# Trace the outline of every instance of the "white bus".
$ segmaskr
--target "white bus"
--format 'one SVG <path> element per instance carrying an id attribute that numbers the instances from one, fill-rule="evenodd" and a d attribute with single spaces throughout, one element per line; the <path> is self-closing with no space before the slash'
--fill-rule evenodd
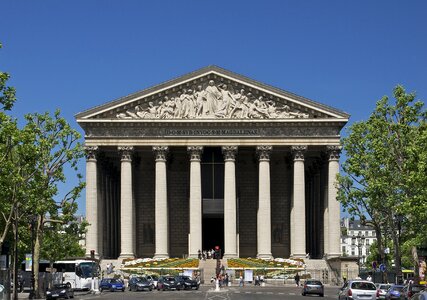
<path id="1" fill-rule="evenodd" d="M 68 260 L 56 261 L 53 266 L 56 272 L 62 272 L 62 279 L 63 283 L 68 285 L 74 289 L 86 290 L 91 288 L 92 276 L 97 277 L 98 273 L 97 267 L 99 267 L 95 261 L 87 260 L 77 259 L 75 260 Z"/>

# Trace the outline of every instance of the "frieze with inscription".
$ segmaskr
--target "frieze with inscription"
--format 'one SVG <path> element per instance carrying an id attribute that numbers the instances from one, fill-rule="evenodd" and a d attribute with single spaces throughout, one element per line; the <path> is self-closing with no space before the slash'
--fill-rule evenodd
<path id="1" fill-rule="evenodd" d="M 116 114 L 116 118 L 121 119 L 288 119 L 309 118 L 309 114 L 291 108 L 287 105 L 278 105 L 271 99 L 266 99 L 263 95 L 257 96 L 243 89 L 236 90 L 224 83 L 216 84 L 214 80 L 210 80 L 207 84 L 191 88 L 184 88 L 161 99 L 163 100 L 151 101 L 146 104 L 138 105 L 132 108 Z"/>
<path id="2" fill-rule="evenodd" d="M 86 137 L 124 138 L 133 137 L 156 137 L 160 138 L 165 137 L 247 137 L 305 137 L 339 136 L 340 128 L 337 126 L 275 126 L 235 128 L 223 127 L 210 128 L 202 127 L 184 127 L 180 128 L 174 127 L 162 127 L 159 123 L 159 127 L 129 126 L 122 125 L 112 126 L 89 126 L 85 129 Z"/>

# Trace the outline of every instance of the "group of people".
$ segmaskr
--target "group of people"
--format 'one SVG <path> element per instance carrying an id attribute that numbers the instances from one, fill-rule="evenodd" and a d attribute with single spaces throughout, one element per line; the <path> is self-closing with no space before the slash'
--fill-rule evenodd
<path id="1" fill-rule="evenodd" d="M 297 110 L 291 111 L 289 106 L 277 107 L 275 102 L 271 99 L 265 99 L 263 95 L 256 96 L 251 93 L 241 89 L 236 92 L 224 83 L 216 85 L 214 81 L 210 80 L 207 86 L 198 85 L 197 88 L 189 89 L 185 88 L 176 92 L 173 96 L 164 96 L 163 101 L 159 101 L 157 106 L 152 102 L 148 102 L 148 107 L 144 108 L 138 105 L 132 110 L 128 110 L 123 113 L 118 113 L 117 118 L 122 119 L 177 119 L 210 118 L 264 119 L 271 118 L 307 118 L 310 116 Z"/>
<path id="2" fill-rule="evenodd" d="M 216 279 L 215 277 L 211 277 L 211 283 L 215 284 L 216 285 L 217 280 L 220 288 L 221 287 L 228 286 L 230 281 L 230 277 L 227 273 L 223 274 L 219 273 L 221 274 L 217 274 Z"/>
<path id="3" fill-rule="evenodd" d="M 209 249 L 211 250 L 202 250 L 204 251 L 198 250 L 198 258 L 199 260 L 214 259 L 220 258 L 218 253 L 213 249 Z"/>

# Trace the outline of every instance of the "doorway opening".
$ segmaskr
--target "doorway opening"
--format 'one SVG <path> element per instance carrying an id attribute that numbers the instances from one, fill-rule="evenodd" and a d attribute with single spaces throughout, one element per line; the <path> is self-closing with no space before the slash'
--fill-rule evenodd
<path id="1" fill-rule="evenodd" d="M 220 147 L 206 147 L 203 152 L 201 163 L 202 187 L 202 205 L 203 209 L 202 228 L 202 244 L 203 250 L 211 250 L 218 246 L 220 247 L 222 253 L 224 253 L 224 161 L 221 149 Z"/>

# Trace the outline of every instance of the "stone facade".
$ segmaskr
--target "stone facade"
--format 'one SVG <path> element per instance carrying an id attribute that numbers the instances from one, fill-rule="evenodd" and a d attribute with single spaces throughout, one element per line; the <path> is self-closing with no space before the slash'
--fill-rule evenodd
<path id="1" fill-rule="evenodd" d="M 97 255 L 104 258 L 131 257 L 167 257 L 196 256 L 198 249 L 220 245 L 226 257 L 300 257 L 310 253 L 311 257 L 338 257 L 340 250 L 339 229 L 339 205 L 336 199 L 335 176 L 339 169 L 340 131 L 348 120 L 348 115 L 338 110 L 216 67 L 208 67 L 165 83 L 77 114 L 77 121 L 85 131 L 87 154 L 87 218 L 90 224 L 87 236 L 87 253 L 94 249 Z"/>

